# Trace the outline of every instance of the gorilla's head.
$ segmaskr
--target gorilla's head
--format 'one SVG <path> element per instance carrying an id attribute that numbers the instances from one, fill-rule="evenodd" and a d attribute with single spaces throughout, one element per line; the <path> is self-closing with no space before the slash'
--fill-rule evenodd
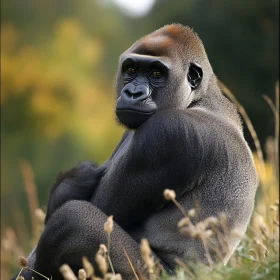
<path id="1" fill-rule="evenodd" d="M 117 97 L 116 114 L 119 121 L 129 129 L 136 129 L 156 112 L 160 110 L 164 110 L 173 108 L 186 109 L 194 101 L 199 99 L 207 89 L 209 77 L 213 73 L 202 43 L 196 34 L 188 27 L 177 24 L 164 26 L 164 27 L 140 39 L 121 55 L 120 62 L 117 74 L 116 85 Z"/>

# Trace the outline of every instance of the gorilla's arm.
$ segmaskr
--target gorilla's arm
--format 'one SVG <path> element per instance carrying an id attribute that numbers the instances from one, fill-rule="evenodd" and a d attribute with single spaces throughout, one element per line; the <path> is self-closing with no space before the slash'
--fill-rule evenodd
<path id="1" fill-rule="evenodd" d="M 111 168 L 101 181 L 97 188 L 93 198 L 92 203 L 103 211 L 108 215 L 113 214 L 115 220 L 125 229 L 140 221 L 161 208 L 167 203 L 163 196 L 163 191 L 167 188 L 174 189 L 178 196 L 189 191 L 194 187 L 202 180 L 206 173 L 206 169 L 210 169 L 215 163 L 221 150 L 218 143 L 218 139 L 214 139 L 212 127 L 214 122 L 219 123 L 218 118 L 213 120 L 206 113 L 203 118 L 203 113 L 190 108 L 188 112 L 179 110 L 169 110 L 157 113 L 136 130 L 127 148 L 126 152 L 115 161 L 113 157 Z"/>
<path id="2" fill-rule="evenodd" d="M 77 165 L 77 166 L 66 172 L 59 174 L 56 181 L 53 185 L 50 194 L 50 198 L 49 198 L 45 222 L 46 224 L 50 217 L 61 205 L 70 200 L 89 200 L 92 196 L 94 189 L 98 184 L 106 169 L 106 165 L 98 167 L 94 164 L 90 162 L 84 162 Z"/>
<path id="3" fill-rule="evenodd" d="M 108 166 L 110 165 L 112 157 L 119 151 L 122 150 L 123 143 L 125 143 L 128 133 L 126 132 L 123 136 L 121 140 L 115 150 L 111 156 L 103 165 L 98 167 L 97 165 L 91 162 L 83 162 L 79 164 L 75 167 L 70 170 L 65 172 L 58 175 L 56 181 L 53 185 L 51 190 L 49 199 L 48 203 L 47 212 L 45 223 L 49 220 L 50 216 L 62 205 L 66 202 L 70 200 L 83 200 L 90 201 L 90 200 L 97 185 L 99 184 L 100 180 L 105 173 Z"/>

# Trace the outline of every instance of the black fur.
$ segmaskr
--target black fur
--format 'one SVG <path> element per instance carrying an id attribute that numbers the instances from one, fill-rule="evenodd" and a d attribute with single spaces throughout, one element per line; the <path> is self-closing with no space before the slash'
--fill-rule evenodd
<path id="1" fill-rule="evenodd" d="M 90 200 L 92 196 L 93 192 L 95 188 L 98 184 L 106 169 L 106 166 L 97 167 L 97 165 L 90 162 L 84 162 L 79 164 L 75 167 L 68 171 L 63 173 L 61 172 L 57 177 L 56 181 L 53 185 L 50 194 L 50 198 L 48 204 L 46 217 L 45 222 L 46 223 L 54 212 L 67 201 L 76 199 L 77 200 Z"/>

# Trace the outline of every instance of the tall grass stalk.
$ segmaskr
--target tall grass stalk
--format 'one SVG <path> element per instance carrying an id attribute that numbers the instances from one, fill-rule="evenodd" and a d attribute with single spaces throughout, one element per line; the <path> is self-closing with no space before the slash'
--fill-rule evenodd
<path id="1" fill-rule="evenodd" d="M 244 120 L 253 139 L 260 165 L 261 174 L 259 175 L 262 186 L 265 182 L 266 174 L 264 160 L 263 152 L 260 143 L 259 139 L 251 121 L 245 109 L 239 102 L 234 95 L 227 86 L 223 84 L 219 79 L 218 82 L 221 89 L 225 94 L 237 107 Z"/>

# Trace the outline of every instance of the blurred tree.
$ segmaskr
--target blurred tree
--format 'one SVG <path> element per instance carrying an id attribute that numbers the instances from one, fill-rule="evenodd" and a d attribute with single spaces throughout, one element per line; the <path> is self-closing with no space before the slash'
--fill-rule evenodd
<path id="1" fill-rule="evenodd" d="M 100 72 L 104 57 L 104 43 L 100 37 L 90 35 L 76 19 L 61 19 L 54 24 L 53 33 L 41 43 L 26 41 L 24 29 L 17 28 L 12 24 L 1 24 L 1 103 L 2 123 L 1 127 L 2 147 L 1 161 L 3 173 L 1 178 L 3 204 L 1 208 L 6 209 L 11 201 L 25 204 L 23 209 L 27 209 L 26 200 L 19 201 L 25 189 L 17 187 L 23 184 L 18 165 L 21 158 L 28 159 L 34 168 L 39 188 L 40 205 L 45 204 L 48 196 L 49 187 L 59 170 L 69 168 L 76 164 L 78 160 L 94 160 L 101 162 L 108 157 L 122 132 L 122 128 L 116 126 L 114 119 L 114 98 L 112 78 L 104 70 Z M 7 213 L 1 223 L 12 222 L 13 211 Z"/>
<path id="2" fill-rule="evenodd" d="M 22 176 L 19 164 L 21 159 L 27 159 L 34 169 L 35 179 L 38 190 L 39 206 L 46 205 L 50 186 L 60 170 L 69 169 L 79 161 L 88 160 L 104 161 L 111 153 L 124 130 L 116 125 L 114 119 L 114 106 L 115 102 L 113 80 L 119 54 L 123 51 L 126 39 L 119 41 L 119 30 L 123 30 L 124 21 L 120 14 L 112 7 L 105 8 L 93 0 L 71 1 L 3 0 L 1 4 L 1 211 L 1 228 L 9 226 L 15 229 L 20 243 L 24 248 L 25 254 L 31 250 L 29 239 L 31 231 L 28 204 Z M 6 264 L 6 273 L 11 273 L 11 268 L 15 269 L 15 255 L 10 260 L 10 269 Z"/>

